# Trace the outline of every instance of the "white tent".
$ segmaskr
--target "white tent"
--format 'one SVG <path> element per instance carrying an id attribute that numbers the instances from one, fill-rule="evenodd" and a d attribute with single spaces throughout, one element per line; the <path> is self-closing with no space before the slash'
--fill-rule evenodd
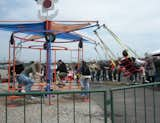
<path id="1" fill-rule="evenodd" d="M 152 52 L 151 55 L 154 56 L 160 56 L 160 49 L 157 50 Z"/>

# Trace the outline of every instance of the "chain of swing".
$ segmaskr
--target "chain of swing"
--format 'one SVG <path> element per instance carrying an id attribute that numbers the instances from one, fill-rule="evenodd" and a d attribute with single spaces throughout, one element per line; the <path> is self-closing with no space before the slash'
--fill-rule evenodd
<path id="1" fill-rule="evenodd" d="M 119 37 L 104 24 L 100 26 L 99 24 L 98 28 L 93 31 L 96 36 L 99 40 L 101 42 L 97 43 L 96 47 L 99 45 L 101 48 L 106 54 L 110 59 L 113 65 L 115 65 L 115 60 L 117 59 L 116 57 L 110 48 L 106 45 L 101 37 L 98 32 L 98 30 L 102 28 L 106 30 L 108 30 L 106 31 L 110 33 L 109 34 L 113 37 L 116 42 L 117 43 L 119 44 L 121 48 L 128 51 L 129 57 L 133 56 L 134 54 L 135 58 L 139 58 L 139 57 L 136 52 L 133 51 L 130 47 L 123 43 L 122 42 Z"/>

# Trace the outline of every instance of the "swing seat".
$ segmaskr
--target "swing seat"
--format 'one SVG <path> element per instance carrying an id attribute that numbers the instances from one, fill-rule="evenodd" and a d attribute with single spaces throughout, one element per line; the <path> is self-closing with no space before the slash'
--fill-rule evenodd
<path id="1" fill-rule="evenodd" d="M 132 59 L 133 58 L 123 58 L 125 59 L 121 60 L 121 65 L 120 63 L 121 69 L 124 73 L 124 75 L 125 77 L 133 75 L 134 73 L 138 73 L 142 71 L 139 67 L 137 67 Z"/>

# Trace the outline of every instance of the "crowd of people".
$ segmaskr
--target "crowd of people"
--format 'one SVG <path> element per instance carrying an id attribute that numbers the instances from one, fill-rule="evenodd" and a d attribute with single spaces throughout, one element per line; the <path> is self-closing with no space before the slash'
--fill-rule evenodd
<path id="1" fill-rule="evenodd" d="M 56 68 L 56 77 L 58 80 L 60 85 L 64 86 L 67 82 L 66 78 L 72 79 L 74 81 L 80 84 L 82 90 L 88 91 L 90 87 L 89 85 L 89 81 L 94 82 L 98 82 L 100 83 L 104 81 L 105 82 L 110 81 L 115 82 L 115 81 L 119 82 L 123 81 L 124 82 L 130 82 L 130 84 L 137 83 L 143 83 L 154 82 L 155 80 L 155 74 L 156 68 L 154 62 L 154 58 L 150 56 L 146 56 L 146 58 L 142 60 L 129 56 L 128 52 L 125 49 L 122 53 L 123 57 L 115 61 L 111 60 L 106 61 L 90 62 L 80 61 L 82 62 L 78 64 L 68 63 L 70 64 L 65 64 L 62 60 L 58 60 Z M 32 87 L 36 80 L 35 81 L 35 76 L 38 76 L 40 81 L 47 81 L 46 76 L 45 78 L 47 71 L 46 72 L 46 67 L 45 65 L 38 62 L 31 62 L 27 65 L 25 65 L 25 67 L 21 64 L 17 64 L 16 67 L 16 80 L 18 83 L 18 87 L 21 88 L 23 87 L 26 92 L 30 92 Z M 13 76 L 13 69 L 11 66 L 11 76 Z M 53 73 L 53 82 L 55 81 L 54 78 L 55 73 Z M 85 94 L 84 92 L 83 96 L 87 96 L 86 92 Z"/>
<path id="2" fill-rule="evenodd" d="M 123 56 L 123 57 L 115 61 L 110 61 L 112 60 L 106 61 L 94 62 L 90 63 L 91 76 L 91 80 L 94 81 L 100 82 L 105 81 L 115 81 L 119 82 L 122 81 L 126 81 L 132 83 L 143 83 L 154 82 L 155 80 L 156 69 L 154 61 L 157 59 L 152 56 L 146 56 L 146 58 L 142 59 L 138 59 L 129 56 L 126 50 L 124 50 L 122 54 Z"/>

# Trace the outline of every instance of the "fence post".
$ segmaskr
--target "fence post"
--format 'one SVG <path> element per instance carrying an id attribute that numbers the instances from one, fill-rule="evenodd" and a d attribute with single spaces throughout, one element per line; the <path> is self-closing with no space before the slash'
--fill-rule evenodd
<path id="1" fill-rule="evenodd" d="M 154 85 L 153 88 L 153 113 L 154 119 L 154 123 L 156 123 L 156 109 L 155 98 L 155 94 Z"/>
<path id="2" fill-rule="evenodd" d="M 136 102 L 137 104 L 136 93 L 136 89 L 134 87 L 134 111 L 135 119 L 135 123 L 137 123 L 137 105 Z"/>
<path id="3" fill-rule="evenodd" d="M 114 123 L 114 109 L 113 96 L 113 92 L 114 91 L 110 90 L 110 94 L 111 106 L 111 119 L 112 123 Z"/>
<path id="4" fill-rule="evenodd" d="M 43 95 L 41 94 L 40 96 L 41 100 L 40 101 L 41 105 L 40 103 L 41 111 L 41 123 L 43 123 L 43 110 L 42 101 L 42 97 Z"/>
<path id="5" fill-rule="evenodd" d="M 26 95 L 24 95 L 23 103 L 24 105 L 24 123 L 26 123 Z"/>
<path id="6" fill-rule="evenodd" d="M 76 115 L 75 112 L 75 93 L 73 93 L 73 119 L 74 123 L 76 122 L 75 115 Z"/>
<path id="7" fill-rule="evenodd" d="M 127 115 L 126 111 L 127 113 L 126 104 L 126 92 L 124 88 L 123 92 L 124 98 L 124 111 L 125 123 L 127 123 L 127 116 L 125 115 Z"/>
<path id="8" fill-rule="evenodd" d="M 7 96 L 5 96 L 5 112 L 6 116 L 5 117 L 6 123 L 9 121 L 7 121 L 8 119 L 8 111 L 7 107 L 8 105 Z"/>
<path id="9" fill-rule="evenodd" d="M 107 91 L 104 91 L 104 122 L 107 123 Z"/>
<path id="10" fill-rule="evenodd" d="M 89 123 L 93 122 L 91 120 L 92 117 L 91 114 L 91 93 L 89 91 Z"/>
<path id="11" fill-rule="evenodd" d="M 57 123 L 59 123 L 59 116 L 60 118 L 59 113 L 59 94 L 57 94 Z"/>
<path id="12" fill-rule="evenodd" d="M 144 117 L 145 123 L 147 122 L 147 117 L 146 104 L 146 88 L 144 86 L 143 90 L 144 88 L 144 115 L 145 119 Z"/>

